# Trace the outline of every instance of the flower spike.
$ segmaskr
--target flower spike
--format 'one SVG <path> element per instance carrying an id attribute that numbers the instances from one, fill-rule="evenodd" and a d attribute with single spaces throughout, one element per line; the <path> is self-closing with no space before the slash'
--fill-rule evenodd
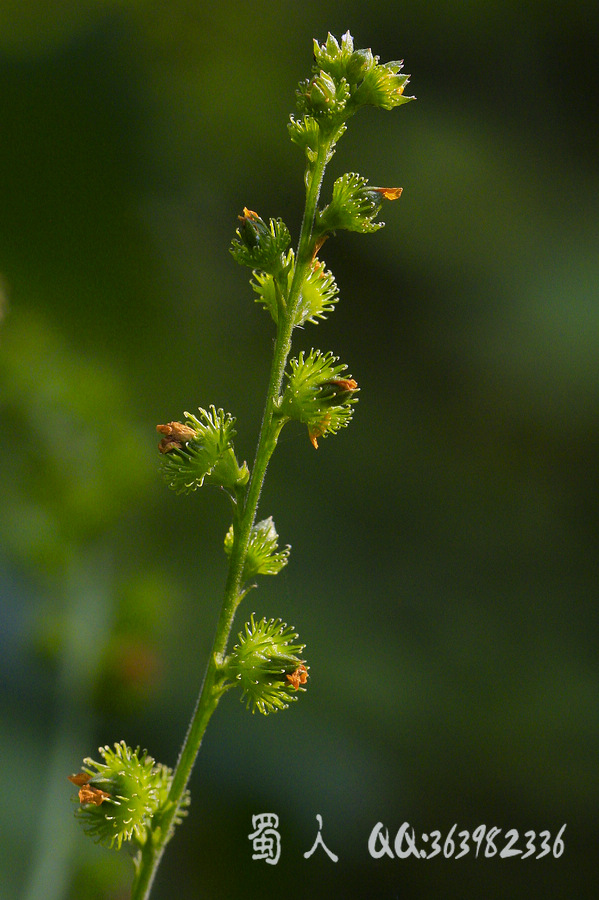
<path id="1" fill-rule="evenodd" d="M 383 62 L 368 49 L 356 48 L 349 30 L 339 39 L 329 33 L 323 43 L 314 40 L 314 66 L 296 90 L 297 113 L 288 124 L 290 138 L 304 153 L 305 203 L 297 249 L 292 249 L 289 230 L 281 219 L 266 219 L 244 206 L 230 250 L 234 260 L 250 269 L 253 299 L 268 312 L 276 331 L 252 475 L 245 463 L 240 466 L 233 448 L 235 418 L 216 407 L 158 426 L 162 470 L 170 486 L 178 492 L 194 491 L 205 483 L 222 487 L 233 503 L 232 523 L 223 542 L 229 565 L 218 623 L 202 686 L 180 753 L 175 774 L 143 753 L 122 744 L 100 749 L 103 762 L 86 759 L 83 772 L 70 777 L 80 793 L 78 814 L 91 835 L 113 847 L 127 841 L 138 844 L 133 898 L 148 898 L 162 852 L 187 803 L 186 789 L 208 722 L 223 694 L 238 685 L 247 708 L 266 715 L 288 707 L 306 688 L 309 672 L 297 634 L 280 619 L 249 619 L 230 651 L 234 615 L 260 575 L 276 575 L 288 562 L 290 546 L 279 550 L 279 539 L 272 517 L 257 519 L 264 479 L 283 426 L 293 418 L 305 426 L 312 446 L 349 424 L 357 398 L 358 384 L 333 354 L 314 349 L 291 358 L 294 329 L 318 323 L 335 309 L 339 292 L 333 276 L 318 256 L 327 239 L 341 229 L 369 234 L 384 226 L 377 218 L 384 202 L 399 199 L 402 187 L 375 187 L 359 174 L 348 172 L 334 182 L 329 203 L 318 209 L 326 168 L 352 116 L 365 104 L 389 110 L 414 99 L 403 94 L 410 77 L 402 73 L 403 62 Z"/>

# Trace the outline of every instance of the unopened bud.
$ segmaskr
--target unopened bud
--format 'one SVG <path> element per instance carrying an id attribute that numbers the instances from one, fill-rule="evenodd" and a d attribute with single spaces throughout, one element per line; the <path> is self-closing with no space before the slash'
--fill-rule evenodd
<path id="1" fill-rule="evenodd" d="M 311 106 L 314 111 L 325 111 L 331 109 L 336 97 L 336 86 L 334 81 L 328 73 L 322 71 L 311 81 L 309 89 L 309 98 Z"/>
<path id="2" fill-rule="evenodd" d="M 347 65 L 346 74 L 347 80 L 351 83 L 355 84 L 362 80 L 367 72 L 375 65 L 375 59 L 370 49 L 362 49 L 353 52 Z"/>
<path id="3" fill-rule="evenodd" d="M 242 216 L 237 216 L 241 224 L 238 230 L 238 234 L 246 246 L 251 250 L 260 245 L 262 239 L 269 235 L 269 230 L 265 223 L 257 213 L 244 207 Z"/>

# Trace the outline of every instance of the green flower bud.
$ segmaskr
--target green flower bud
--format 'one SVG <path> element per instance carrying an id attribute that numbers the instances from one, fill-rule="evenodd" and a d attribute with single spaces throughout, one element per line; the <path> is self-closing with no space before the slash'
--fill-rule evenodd
<path id="1" fill-rule="evenodd" d="M 270 575 L 275 575 L 287 564 L 290 550 L 289 544 L 283 551 L 278 551 L 278 535 L 272 517 L 268 518 L 257 523 L 252 527 L 247 554 L 242 577 L 242 582 L 247 582 L 259 574 Z M 231 526 L 225 538 L 224 548 L 227 555 L 231 554 L 233 546 L 234 536 L 233 526 Z"/>
<path id="2" fill-rule="evenodd" d="M 314 39 L 314 56 L 316 67 L 322 69 L 338 81 L 345 76 L 354 51 L 353 38 L 348 30 L 341 38 L 341 46 L 333 35 L 328 33 L 326 42 L 321 45 Z"/>
<path id="3" fill-rule="evenodd" d="M 293 324 L 302 325 L 308 322 L 315 324 L 332 312 L 337 301 L 338 288 L 332 275 L 319 260 L 315 258 L 303 282 Z M 255 302 L 260 302 L 270 313 L 274 321 L 278 322 L 281 292 L 278 284 L 272 276 L 262 272 L 254 272 L 254 278 L 251 285 L 256 294 Z M 293 280 L 295 260 L 290 249 L 290 265 L 283 293 L 286 298 Z"/>
<path id="4" fill-rule="evenodd" d="M 370 69 L 374 67 L 376 63 L 376 59 L 373 55 L 370 49 L 364 49 L 353 52 L 347 65 L 346 72 L 346 78 L 350 84 L 356 84 L 362 80 Z"/>
<path id="5" fill-rule="evenodd" d="M 344 84 L 344 95 L 343 107 L 337 105 L 334 110 L 338 113 L 343 112 L 343 119 L 347 119 L 361 106 L 368 104 L 387 109 L 391 109 L 415 98 L 403 96 L 404 87 L 409 82 L 409 76 L 399 75 L 403 62 L 394 61 L 384 64 L 379 63 L 379 57 L 372 54 L 370 49 L 354 49 L 353 39 L 348 30 L 341 40 L 341 44 L 329 33 L 324 44 L 320 45 L 314 40 L 315 78 L 322 78 L 326 73 L 337 86 L 337 91 Z M 326 100 L 317 93 L 310 97 L 315 109 L 319 103 L 321 113 L 325 104 L 328 111 L 333 108 L 330 88 Z"/>
<path id="6" fill-rule="evenodd" d="M 280 220 L 269 219 L 268 226 L 259 215 L 251 210 L 244 208 L 243 215 L 238 217 L 241 223 L 236 232 L 237 238 L 233 239 L 230 250 L 234 258 L 239 264 L 270 273 L 277 277 L 287 270 L 286 254 L 291 242 L 290 234 L 285 224 Z"/>
<path id="7" fill-rule="evenodd" d="M 329 234 L 341 229 L 365 233 L 371 233 L 383 227 L 384 223 L 374 221 L 380 210 L 384 200 L 395 200 L 401 196 L 402 188 L 385 188 L 369 186 L 366 178 L 355 173 L 346 173 L 334 182 L 331 202 L 321 211 L 317 211 L 315 233 L 322 240 Z"/>
<path id="8" fill-rule="evenodd" d="M 336 81 L 327 71 L 321 70 L 314 75 L 311 80 L 300 82 L 297 93 L 297 104 L 300 111 L 320 121 L 324 120 L 335 125 L 335 128 L 341 126 L 344 118 L 344 111 L 350 95 L 350 90 L 345 78 Z"/>
<path id="9" fill-rule="evenodd" d="M 261 244 L 261 240 L 265 239 L 268 234 L 268 230 L 263 220 L 254 212 L 244 207 L 243 215 L 238 217 L 241 223 L 238 230 L 238 233 L 242 242 L 248 250 L 252 251 Z"/>
<path id="10" fill-rule="evenodd" d="M 336 85 L 332 78 L 325 72 L 321 72 L 320 75 L 313 79 L 309 87 L 309 98 L 310 104 L 315 112 L 330 111 L 336 99 Z"/>
<path id="11" fill-rule="evenodd" d="M 404 88 L 408 84 L 410 76 L 399 74 L 403 66 L 403 61 L 394 61 L 386 64 L 376 65 L 367 72 L 363 80 L 352 97 L 352 102 L 356 107 L 368 104 L 389 110 L 416 98 L 404 96 Z"/>
<path id="12" fill-rule="evenodd" d="M 289 133 L 292 141 L 304 149 L 309 163 L 313 164 L 315 162 L 321 137 L 321 132 L 319 122 L 312 116 L 307 115 L 301 119 L 296 119 L 291 115 L 288 127 Z"/>

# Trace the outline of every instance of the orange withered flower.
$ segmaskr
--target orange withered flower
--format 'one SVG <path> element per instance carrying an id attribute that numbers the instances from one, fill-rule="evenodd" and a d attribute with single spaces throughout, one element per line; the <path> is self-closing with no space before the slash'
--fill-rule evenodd
<path id="1" fill-rule="evenodd" d="M 78 795 L 80 804 L 93 804 L 97 806 L 101 805 L 101 803 L 110 798 L 110 794 L 100 789 L 89 785 L 91 777 L 88 773 L 81 772 L 75 775 L 67 776 L 72 783 L 79 787 Z"/>
<path id="2" fill-rule="evenodd" d="M 301 664 L 293 673 L 285 675 L 296 691 L 299 690 L 299 687 L 307 682 L 308 674 L 307 667 L 303 664 Z"/>
<path id="3" fill-rule="evenodd" d="M 164 454 L 174 450 L 181 449 L 182 445 L 196 437 L 196 431 L 192 428 L 179 422 L 170 422 L 170 423 L 156 426 L 156 430 L 164 436 L 159 444 L 159 451 Z"/>
<path id="4" fill-rule="evenodd" d="M 401 195 L 403 190 L 401 187 L 397 188 L 369 187 L 368 190 L 375 191 L 381 195 L 385 199 L 390 201 L 398 199 Z"/>

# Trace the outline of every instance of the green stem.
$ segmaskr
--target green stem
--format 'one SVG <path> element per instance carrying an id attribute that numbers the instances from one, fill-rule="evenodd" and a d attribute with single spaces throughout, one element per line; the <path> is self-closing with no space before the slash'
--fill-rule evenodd
<path id="1" fill-rule="evenodd" d="M 265 405 L 253 469 L 243 506 L 237 508 L 234 520 L 234 535 L 224 596 L 213 645 L 203 682 L 175 770 L 167 804 L 141 852 L 131 900 L 147 900 L 175 816 L 187 785 L 208 723 L 226 688 L 221 670 L 236 610 L 243 596 L 242 578 L 250 537 L 267 468 L 277 443 L 283 420 L 275 416 L 291 342 L 297 310 L 301 297 L 301 288 L 312 262 L 313 252 L 312 232 L 319 194 L 333 138 L 321 143 L 317 158 L 312 167 L 306 191 L 306 202 L 293 278 L 288 297 L 285 315 L 279 317 Z"/>

